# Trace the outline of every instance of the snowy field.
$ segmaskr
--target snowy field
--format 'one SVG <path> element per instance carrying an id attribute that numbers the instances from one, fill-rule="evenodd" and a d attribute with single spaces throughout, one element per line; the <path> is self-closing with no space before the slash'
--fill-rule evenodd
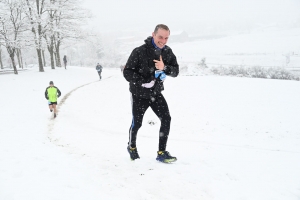
<path id="1" fill-rule="evenodd" d="M 209 68 L 214 67 L 254 67 L 258 66 L 268 68 L 283 68 L 292 71 L 297 74 L 300 74 L 300 28 L 294 28 L 279 30 L 270 28 L 266 30 L 258 30 L 246 33 L 228 35 L 221 38 L 206 40 L 198 40 L 187 42 L 170 42 L 169 45 L 175 53 L 181 68 L 186 67 L 193 68 L 203 61 L 201 60 L 205 57 L 205 63 Z M 123 44 L 122 48 L 126 53 L 122 60 L 123 64 L 125 64 L 132 49 L 143 44 L 143 40 Z"/>
<path id="2" fill-rule="evenodd" d="M 67 70 L 58 68 L 54 70 L 47 68 L 43 74 L 36 68 L 22 72 L 18 75 L 8 74 L 0 75 L 0 92 L 3 97 L 0 106 L 1 111 L 0 142 L 0 200 L 45 200 L 148 199 L 196 199 L 237 200 L 241 199 L 258 200 L 298 200 L 300 196 L 300 141 L 298 116 L 300 112 L 300 85 L 298 81 L 271 80 L 214 76 L 180 76 L 176 78 L 167 77 L 164 94 L 168 102 L 172 118 L 171 129 L 167 150 L 179 160 L 173 164 L 165 164 L 155 161 L 158 144 L 158 133 L 160 122 L 150 109 L 146 113 L 143 123 L 138 135 L 138 147 L 141 160 L 131 161 L 127 152 L 128 131 L 131 121 L 130 102 L 128 84 L 122 76 L 120 70 L 104 69 L 103 80 L 99 81 L 96 70 L 92 68 L 69 67 Z M 53 119 L 43 95 L 50 80 L 63 92 L 60 98 L 58 118 Z"/>
<path id="3" fill-rule="evenodd" d="M 206 63 L 210 66 L 244 66 L 249 67 L 253 66 L 272 67 L 283 67 L 291 69 L 295 68 L 300 69 L 300 28 L 292 28 L 294 29 L 257 31 L 246 34 L 234 35 L 212 40 L 202 40 L 190 42 L 173 44 L 171 46 L 181 64 L 190 64 L 196 62 L 200 62 L 202 58 L 206 58 Z M 288 56 L 289 61 L 287 64 L 287 57 Z"/>
<path id="4" fill-rule="evenodd" d="M 168 102 L 172 118 L 171 129 L 167 149 L 178 161 L 172 164 L 163 164 L 155 160 L 158 147 L 159 120 L 150 109 L 145 114 L 143 124 L 139 132 L 137 143 L 141 160 L 131 161 L 127 152 L 128 132 L 131 122 L 130 99 L 129 88 L 119 69 L 108 69 L 104 67 L 102 81 L 98 80 L 96 69 L 71 66 L 66 70 L 60 67 L 53 70 L 46 66 L 44 73 L 38 72 L 38 67 L 28 68 L 17 75 L 3 71 L 0 74 L 0 93 L 2 97 L 0 108 L 0 200 L 97 200 L 101 199 L 144 200 L 190 199 L 197 200 L 300 200 L 300 125 L 298 121 L 300 110 L 300 81 L 290 81 L 216 76 L 199 72 L 199 76 L 185 76 L 181 74 L 176 78 L 166 77 L 164 95 Z M 205 56 L 208 66 L 235 65 L 286 66 L 286 54 L 294 52 L 290 59 L 289 66 L 298 68 L 300 61 L 296 54 L 300 52 L 300 29 L 247 34 L 207 41 L 176 44 L 170 44 L 179 61 L 180 66 L 195 66 Z M 58 118 L 54 119 L 48 108 L 47 101 L 43 95 L 51 79 L 62 92 L 59 102 Z"/>

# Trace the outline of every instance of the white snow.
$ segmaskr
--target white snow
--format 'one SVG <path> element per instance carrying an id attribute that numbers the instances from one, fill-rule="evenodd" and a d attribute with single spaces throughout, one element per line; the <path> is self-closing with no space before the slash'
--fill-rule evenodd
<path id="1" fill-rule="evenodd" d="M 0 74 L 1 114 L 0 123 L 0 200 L 68 200 L 131 199 L 160 200 L 165 199 L 244 200 L 296 200 L 300 198 L 300 125 L 298 119 L 300 111 L 300 83 L 296 81 L 226 77 L 210 75 L 202 76 L 185 76 L 181 75 L 176 78 L 167 77 L 163 94 L 167 100 L 172 118 L 171 129 L 167 150 L 179 160 L 173 164 L 163 164 L 155 160 L 158 147 L 159 121 L 150 108 L 145 114 L 142 126 L 138 134 L 137 144 L 141 159 L 132 162 L 127 151 L 128 133 L 131 121 L 130 98 L 128 84 L 119 69 L 103 69 L 103 78 L 100 82 L 95 68 L 83 68 L 71 66 L 66 70 L 60 67 L 53 70 L 46 68 L 44 73 L 38 72 L 38 68 L 32 68 L 17 75 L 11 74 Z M 62 92 L 58 106 L 59 110 L 58 117 L 54 119 L 48 108 L 44 93 L 51 79 Z M 174 52 L 186 57 L 189 53 L 183 54 L 187 44 L 183 43 L 180 49 L 180 45 L 174 45 Z"/>
<path id="2" fill-rule="evenodd" d="M 179 43 L 171 45 L 179 61 L 186 63 L 193 62 L 200 62 L 202 58 L 206 58 L 206 63 L 210 65 L 219 66 L 237 65 L 242 66 L 252 66 L 275 67 L 279 67 L 300 68 L 300 28 L 292 28 L 294 29 L 278 30 L 258 31 L 245 34 L 235 35 L 212 40 L 203 40 L 188 42 L 183 45 Z M 287 66 L 286 59 L 287 54 L 290 58 L 288 65 Z"/>
<path id="3" fill-rule="evenodd" d="M 299 92 L 300 86 L 298 81 L 290 81 L 208 76 L 180 76 L 174 79 L 167 77 L 164 94 L 169 104 L 172 118 L 171 131 L 167 148 L 173 155 L 178 157 L 178 162 L 171 164 L 158 163 L 155 159 L 158 143 L 159 121 L 150 109 L 145 115 L 143 125 L 138 134 L 138 148 L 141 160 L 130 161 L 126 148 L 131 117 L 128 85 L 119 70 L 103 70 L 103 80 L 98 81 L 96 70 L 76 67 L 70 67 L 66 70 L 58 68 L 53 70 L 47 68 L 45 73 L 40 73 L 35 69 L 15 75 L 0 75 L 2 99 L 1 103 L 0 178 L 0 200 L 74 199 L 193 199 L 300 199 L 300 164 L 299 160 L 300 148 L 299 125 L 298 121 L 300 96 Z M 62 92 L 65 103 L 59 104 L 58 117 L 53 120 L 44 97 L 44 91 L 51 79 Z M 72 89 L 76 89 L 67 97 L 65 97 Z M 150 125 L 148 121 L 154 121 L 155 125 Z"/>

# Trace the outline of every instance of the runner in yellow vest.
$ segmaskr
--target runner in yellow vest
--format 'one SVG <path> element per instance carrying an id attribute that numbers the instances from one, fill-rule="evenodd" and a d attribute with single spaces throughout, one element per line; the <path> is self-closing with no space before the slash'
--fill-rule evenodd
<path id="1" fill-rule="evenodd" d="M 50 84 L 50 86 L 46 88 L 45 94 L 45 98 L 48 100 L 48 104 L 49 106 L 50 112 L 54 111 L 54 118 L 56 117 L 57 113 L 56 104 L 57 106 L 57 97 L 58 99 L 61 95 L 61 93 L 59 89 L 55 86 L 54 85 L 53 81 L 50 81 L 49 86 Z"/>

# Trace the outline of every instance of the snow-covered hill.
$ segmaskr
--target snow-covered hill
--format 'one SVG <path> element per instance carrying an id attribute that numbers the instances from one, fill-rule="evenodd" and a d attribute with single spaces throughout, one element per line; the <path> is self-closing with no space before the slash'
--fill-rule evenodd
<path id="1" fill-rule="evenodd" d="M 164 94 L 168 102 L 172 118 L 171 131 L 167 149 L 179 160 L 173 164 L 162 164 L 155 160 L 158 142 L 159 121 L 150 108 L 146 113 L 143 123 L 138 135 L 138 147 L 141 160 L 130 161 L 126 148 L 131 117 L 128 85 L 119 70 L 104 69 L 102 82 L 98 80 L 96 70 L 69 66 L 68 70 L 58 68 L 54 70 L 48 69 L 43 74 L 34 68 L 18 75 L 8 74 L 0 75 L 0 92 L 3 98 L 0 107 L 1 111 L 0 142 L 0 200 L 34 200 L 129 199 L 263 199 L 299 199 L 300 195 L 299 163 L 300 145 L 298 115 L 300 108 L 299 82 L 293 81 L 258 79 L 212 76 L 180 76 L 176 78 L 167 77 Z M 54 120 L 47 106 L 44 92 L 50 80 L 61 90 L 63 95 L 60 100 L 58 117 Z"/>

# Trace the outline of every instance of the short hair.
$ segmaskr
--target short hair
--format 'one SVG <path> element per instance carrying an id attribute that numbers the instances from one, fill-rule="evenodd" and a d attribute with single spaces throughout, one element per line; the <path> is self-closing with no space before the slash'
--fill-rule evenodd
<path id="1" fill-rule="evenodd" d="M 154 32 L 155 33 L 157 33 L 158 29 L 163 29 L 170 32 L 170 30 L 167 25 L 161 24 L 159 24 L 155 27 Z"/>

